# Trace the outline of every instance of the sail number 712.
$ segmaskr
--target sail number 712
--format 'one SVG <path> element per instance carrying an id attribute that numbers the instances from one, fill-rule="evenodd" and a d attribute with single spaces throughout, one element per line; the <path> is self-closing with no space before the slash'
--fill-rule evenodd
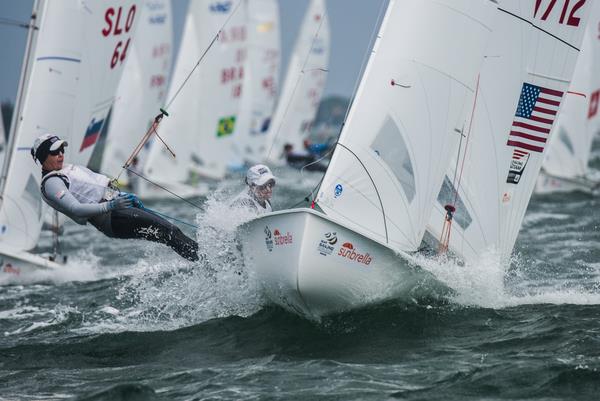
<path id="1" fill-rule="evenodd" d="M 580 22 L 580 18 L 576 15 L 579 10 L 586 2 L 586 0 L 562 0 L 562 9 L 560 13 L 558 24 L 565 24 L 571 26 L 579 26 Z M 536 0 L 535 3 L 534 18 L 541 18 L 541 20 L 546 21 L 555 7 L 559 0 Z"/>

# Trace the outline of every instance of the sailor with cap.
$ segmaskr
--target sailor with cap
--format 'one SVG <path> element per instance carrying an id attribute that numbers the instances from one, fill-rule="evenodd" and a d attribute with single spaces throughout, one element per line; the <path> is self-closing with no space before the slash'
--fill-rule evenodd
<path id="1" fill-rule="evenodd" d="M 112 186 L 109 177 L 96 173 L 82 166 L 64 163 L 64 148 L 69 144 L 57 136 L 49 134 L 44 134 L 36 139 L 31 150 L 33 159 L 41 164 L 42 170 L 41 192 L 45 202 L 56 210 L 66 215 L 79 224 L 84 225 L 88 222 L 107 236 L 114 238 L 137 238 L 166 244 L 183 257 L 192 261 L 198 260 L 198 244 L 184 234 L 180 229 L 164 219 L 146 210 L 134 194 L 120 192 Z"/>
<path id="2" fill-rule="evenodd" d="M 270 201 L 276 181 L 275 177 L 267 166 L 260 164 L 250 167 L 247 171 L 245 181 L 248 188 L 237 196 L 232 203 L 232 207 L 244 207 L 259 214 L 267 213 L 272 211 L 272 207 Z"/>

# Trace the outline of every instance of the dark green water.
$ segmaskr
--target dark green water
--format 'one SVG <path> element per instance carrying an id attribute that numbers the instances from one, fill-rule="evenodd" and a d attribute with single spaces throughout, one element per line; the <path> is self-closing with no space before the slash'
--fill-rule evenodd
<path id="1" fill-rule="evenodd" d="M 184 263 L 166 248 L 135 241 L 117 241 L 104 238 L 92 229 L 69 224 L 63 245 L 71 260 L 60 274 L 41 274 L 35 281 L 0 286 L 0 400 L 10 400 L 404 400 L 600 400 L 600 200 L 579 193 L 534 197 L 518 241 L 516 259 L 507 273 L 492 264 L 465 271 L 457 266 L 435 266 L 436 271 L 455 292 L 448 296 L 425 296 L 408 303 L 389 303 L 312 322 L 268 304 L 241 266 L 230 230 L 199 232 L 211 265 Z M 303 197 L 316 179 L 312 178 L 298 187 L 292 180 L 276 187 L 277 207 L 286 206 Z M 199 213 L 198 225 L 220 222 L 225 229 L 232 226 L 227 210 L 213 202 L 209 213 Z M 171 202 L 162 202 L 148 205 L 193 222 L 196 210 Z M 41 244 L 48 247 L 48 237 Z"/>

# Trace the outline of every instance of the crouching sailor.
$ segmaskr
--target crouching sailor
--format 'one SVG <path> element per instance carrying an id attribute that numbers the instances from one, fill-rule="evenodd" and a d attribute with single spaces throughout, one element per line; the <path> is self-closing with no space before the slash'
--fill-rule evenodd
<path id="1" fill-rule="evenodd" d="M 238 208 L 244 208 L 257 214 L 263 214 L 272 211 L 271 200 L 273 193 L 273 189 L 275 185 L 275 177 L 267 166 L 259 164 L 251 167 L 247 170 L 245 182 L 248 188 L 241 192 L 231 203 L 231 207 Z"/>
<path id="2" fill-rule="evenodd" d="M 179 228 L 162 218 L 144 209 L 141 203 L 134 194 L 120 192 L 111 186 L 109 178 L 103 175 L 95 173 L 85 167 L 64 163 L 64 148 L 69 144 L 55 135 L 46 134 L 37 138 L 31 151 L 32 157 L 41 163 L 42 169 L 41 191 L 44 201 L 53 208 L 69 217 L 77 223 L 84 225 L 89 222 L 97 229 L 109 237 L 122 239 L 135 238 L 166 244 L 181 256 L 192 261 L 198 260 L 198 244 L 184 234 Z"/>

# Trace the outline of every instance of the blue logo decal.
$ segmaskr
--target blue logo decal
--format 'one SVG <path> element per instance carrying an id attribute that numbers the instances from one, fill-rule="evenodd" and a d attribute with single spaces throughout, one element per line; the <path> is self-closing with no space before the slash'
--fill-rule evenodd
<path id="1" fill-rule="evenodd" d="M 343 189 L 343 188 L 341 184 L 337 184 L 335 188 L 335 192 L 334 193 L 335 198 L 337 198 L 342 195 Z"/>
<path id="2" fill-rule="evenodd" d="M 231 8 L 232 2 L 230 1 L 226 1 L 228 2 L 217 2 L 210 5 L 210 10 L 211 12 L 220 13 L 228 13 Z"/>

